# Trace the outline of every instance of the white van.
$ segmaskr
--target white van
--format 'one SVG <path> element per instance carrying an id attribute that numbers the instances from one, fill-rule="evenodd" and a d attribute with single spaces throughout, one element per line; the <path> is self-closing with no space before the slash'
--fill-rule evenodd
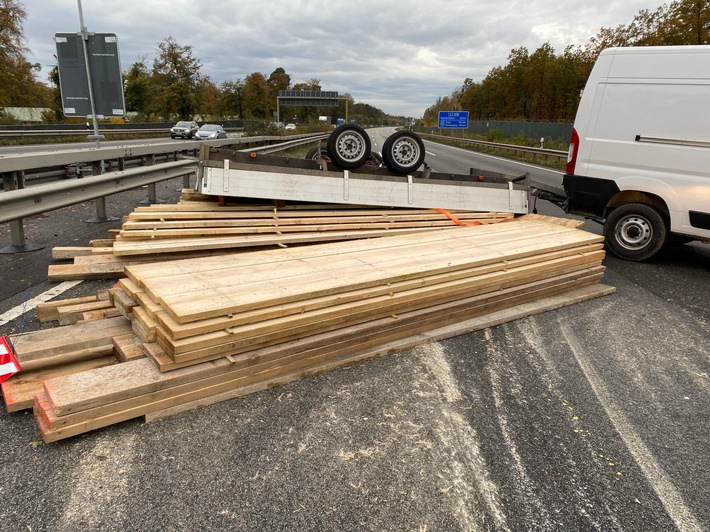
<path id="1" fill-rule="evenodd" d="M 584 89 L 574 124 L 563 183 L 567 199 L 563 207 L 568 212 L 604 222 L 606 245 L 609 251 L 624 259 L 638 261 L 650 258 L 663 248 L 674 234 L 678 240 L 710 240 L 710 46 L 668 46 L 606 49 L 600 54 Z"/>

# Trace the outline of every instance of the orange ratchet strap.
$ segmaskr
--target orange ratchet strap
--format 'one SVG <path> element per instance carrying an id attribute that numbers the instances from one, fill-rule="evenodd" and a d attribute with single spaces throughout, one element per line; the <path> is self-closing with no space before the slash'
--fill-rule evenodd
<path id="1" fill-rule="evenodd" d="M 503 218 L 493 221 L 476 221 L 464 222 L 457 218 L 456 216 L 446 209 L 434 208 L 434 210 L 442 214 L 452 220 L 456 224 L 463 227 L 470 226 L 485 225 L 494 223 L 498 223 L 509 220 L 511 218 Z"/>

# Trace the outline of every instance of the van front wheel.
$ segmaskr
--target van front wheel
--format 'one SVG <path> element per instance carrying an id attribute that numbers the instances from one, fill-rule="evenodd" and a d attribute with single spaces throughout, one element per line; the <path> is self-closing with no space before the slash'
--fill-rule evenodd
<path id="1" fill-rule="evenodd" d="M 605 245 L 615 255 L 623 259 L 631 261 L 643 261 L 652 257 L 664 247 L 668 239 L 669 230 L 666 218 L 659 210 L 650 205 L 638 203 L 629 203 L 615 208 L 608 216 L 605 223 Z"/>

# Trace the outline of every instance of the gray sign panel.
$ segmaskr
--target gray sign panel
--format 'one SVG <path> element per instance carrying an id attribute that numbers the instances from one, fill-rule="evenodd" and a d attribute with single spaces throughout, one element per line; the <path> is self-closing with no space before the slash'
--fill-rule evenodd
<path id="1" fill-rule="evenodd" d="M 91 73 L 91 84 L 95 110 L 97 117 L 126 116 L 117 39 L 115 34 L 96 33 L 89 34 L 87 44 L 89 68 Z M 78 33 L 56 33 L 55 38 L 57 52 L 60 87 L 64 115 L 68 117 L 87 117 L 92 115 L 86 65 L 82 42 L 82 35 Z"/>
<path id="2" fill-rule="evenodd" d="M 338 106 L 338 91 L 332 91 L 298 90 L 282 90 L 278 92 L 278 99 L 281 105 L 308 106 Z"/>

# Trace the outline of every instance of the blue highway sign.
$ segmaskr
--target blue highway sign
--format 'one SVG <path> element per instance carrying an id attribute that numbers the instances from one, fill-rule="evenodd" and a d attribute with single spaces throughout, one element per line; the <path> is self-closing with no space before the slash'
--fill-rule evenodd
<path id="1" fill-rule="evenodd" d="M 469 111 L 440 111 L 438 114 L 438 127 L 441 129 L 467 129 L 468 125 Z"/>

